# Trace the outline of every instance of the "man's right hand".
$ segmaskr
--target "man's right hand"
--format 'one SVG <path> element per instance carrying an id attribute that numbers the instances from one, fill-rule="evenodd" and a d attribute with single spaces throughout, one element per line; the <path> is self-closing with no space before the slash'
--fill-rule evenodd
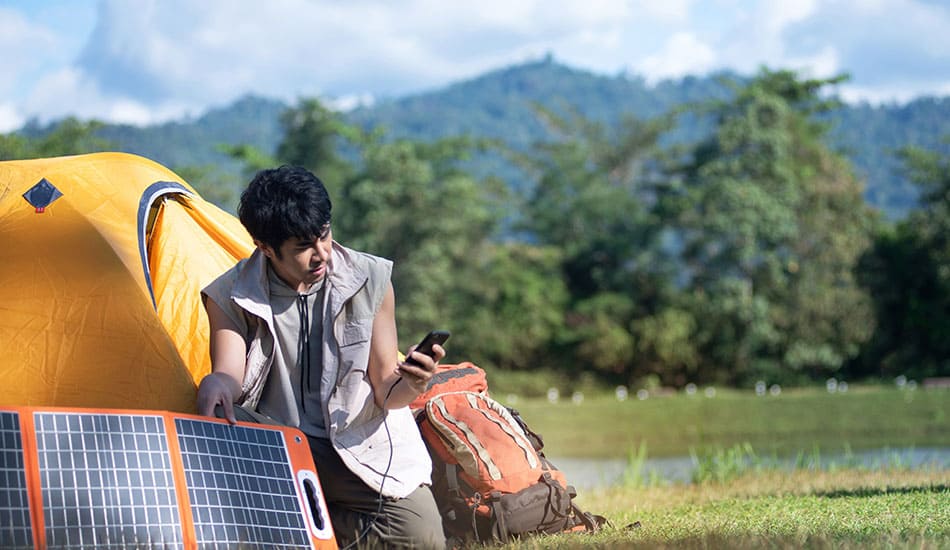
<path id="1" fill-rule="evenodd" d="M 232 388 L 233 380 L 229 375 L 222 373 L 211 373 L 203 378 L 198 388 L 197 397 L 197 403 L 198 413 L 203 416 L 216 417 L 215 409 L 218 405 L 222 406 L 224 416 L 232 425 L 237 422 L 234 413 Z"/>

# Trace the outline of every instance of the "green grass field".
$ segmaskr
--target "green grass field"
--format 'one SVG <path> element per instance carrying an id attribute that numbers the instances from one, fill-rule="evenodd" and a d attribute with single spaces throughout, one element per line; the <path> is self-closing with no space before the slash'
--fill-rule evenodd
<path id="1" fill-rule="evenodd" d="M 950 446 L 950 390 L 899 390 L 890 388 L 853 386 L 847 393 L 830 394 L 822 388 L 787 390 L 778 395 L 756 396 L 752 391 L 718 390 L 714 398 L 706 397 L 701 390 L 691 397 L 682 394 L 638 400 L 633 396 L 621 402 L 611 395 L 586 396 L 579 405 L 566 398 L 553 404 L 543 399 L 513 399 L 503 394 L 492 394 L 500 401 L 519 410 L 530 426 L 543 435 L 548 455 L 599 458 L 621 458 L 645 444 L 650 457 L 689 455 L 689 451 L 748 444 L 763 455 L 792 456 L 801 451 L 835 452 L 886 447 L 905 447 Z"/>
<path id="2" fill-rule="evenodd" d="M 834 472 L 797 471 L 750 474 L 726 484 L 710 483 L 643 488 L 619 487 L 579 496 L 582 508 L 607 516 L 610 525 L 598 533 L 535 537 L 499 546 L 512 549 L 541 548 L 717 548 L 904 548 L 937 549 L 950 547 L 950 473 L 946 471 L 873 471 L 850 470 Z"/>
<path id="3" fill-rule="evenodd" d="M 754 392 L 718 391 L 714 397 L 678 394 L 659 398 L 618 400 L 612 395 L 586 396 L 579 405 L 568 399 L 553 404 L 544 399 L 515 399 L 495 393 L 496 398 L 520 411 L 530 426 L 544 436 L 547 455 L 598 458 L 630 458 L 643 446 L 651 457 L 695 454 L 724 460 L 721 472 L 712 471 L 703 482 L 672 483 L 629 476 L 615 487 L 584 491 L 577 499 L 583 509 L 606 516 L 611 524 L 599 533 L 534 537 L 499 547 L 515 549 L 536 548 L 914 548 L 927 549 L 950 548 L 950 471 L 945 463 L 914 470 L 894 463 L 871 468 L 845 464 L 823 469 L 802 463 L 797 470 L 747 462 L 748 454 L 786 456 L 867 448 L 950 447 L 950 392 L 852 386 L 847 393 L 829 394 L 824 388 L 784 391 L 780 395 L 756 396 Z"/>

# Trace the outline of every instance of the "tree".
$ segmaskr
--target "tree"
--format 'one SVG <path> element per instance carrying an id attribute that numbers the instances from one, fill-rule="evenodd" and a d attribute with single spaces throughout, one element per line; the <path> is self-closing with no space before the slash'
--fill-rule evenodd
<path id="1" fill-rule="evenodd" d="M 30 147 L 29 142 L 21 136 L 12 133 L 10 134 L 0 135 L 0 161 L 5 160 L 14 160 L 30 158 L 33 156 L 29 153 Z"/>
<path id="2" fill-rule="evenodd" d="M 538 109 L 552 130 L 553 140 L 538 143 L 527 160 L 537 179 L 525 202 L 523 226 L 532 241 L 559 251 L 561 284 L 569 293 L 563 320 L 564 328 L 551 343 L 561 366 L 577 374 L 578 370 L 593 370 L 610 379 L 627 383 L 640 373 L 636 356 L 637 337 L 651 337 L 649 332 L 634 333 L 635 321 L 655 314 L 665 301 L 673 279 L 662 245 L 662 229 L 654 215 L 655 185 L 663 170 L 658 144 L 659 138 L 672 124 L 669 116 L 646 122 L 628 116 L 611 129 L 572 113 L 567 118 L 544 109 Z"/>
<path id="3" fill-rule="evenodd" d="M 219 145 L 218 149 L 243 164 L 243 176 L 249 180 L 260 170 L 283 164 L 302 166 L 316 174 L 326 186 L 332 197 L 336 197 L 341 188 L 342 182 L 352 175 L 353 163 L 339 152 L 350 143 L 357 149 L 370 137 L 354 126 L 345 123 L 339 113 L 328 108 L 315 98 L 303 98 L 294 106 L 287 109 L 280 115 L 280 124 L 283 135 L 273 156 L 249 144 Z M 352 157 L 359 154 L 358 150 L 352 152 Z"/>
<path id="4" fill-rule="evenodd" d="M 14 133 L 0 136 L 0 160 L 10 160 L 30 158 L 42 158 L 105 151 L 115 148 L 111 142 L 97 137 L 96 133 L 103 125 L 100 121 L 93 120 L 84 122 L 74 117 L 68 117 L 46 128 L 40 128 L 34 123 L 30 124 L 20 134 Z"/>
<path id="5" fill-rule="evenodd" d="M 862 258 L 862 282 L 873 296 L 878 320 L 874 337 L 863 351 L 862 361 L 852 366 L 855 373 L 885 376 L 907 375 L 913 377 L 950 376 L 950 249 L 950 157 L 943 151 L 905 148 L 899 154 L 909 177 L 920 190 L 920 206 L 903 221 L 882 228 L 876 237 L 873 248 Z"/>
<path id="6" fill-rule="evenodd" d="M 206 200 L 229 212 L 236 212 L 238 194 L 236 190 L 242 184 L 233 176 L 226 173 L 214 166 L 207 165 L 205 166 L 188 166 L 176 167 L 173 171 L 194 187 L 204 200 Z"/>
<path id="7" fill-rule="evenodd" d="M 499 207 L 502 188 L 499 182 L 475 180 L 458 168 L 477 144 L 465 138 L 445 139 L 430 143 L 384 139 L 380 132 L 366 137 L 352 176 L 343 181 L 334 208 L 334 236 L 349 246 L 394 260 L 393 282 L 397 295 L 397 323 L 407 345 L 432 328 L 446 328 L 458 334 L 452 341 L 452 349 L 462 357 L 473 358 L 482 346 L 492 346 L 490 337 L 505 330 L 507 319 L 497 318 L 490 327 L 475 327 L 476 319 L 485 320 L 473 312 L 490 307 L 495 272 L 491 263 L 500 253 L 492 241 L 500 222 Z M 503 300 L 504 296 L 494 295 L 493 299 Z"/>
<path id="8" fill-rule="evenodd" d="M 558 364 L 560 349 L 557 345 L 562 335 L 564 315 L 568 303 L 569 293 L 560 274 L 560 251 L 555 248 L 510 241 L 489 243 L 483 250 L 484 254 L 471 271 L 458 274 L 462 283 L 458 303 L 464 305 L 457 311 L 458 319 L 453 321 L 466 342 L 461 356 L 480 364 L 511 370 L 529 371 Z"/>
<path id="9" fill-rule="evenodd" d="M 432 328 L 447 328 L 456 334 L 450 346 L 452 356 L 508 368 L 523 368 L 533 365 L 550 340 L 560 302 L 556 285 L 545 284 L 551 268 L 551 252 L 497 240 L 506 201 L 505 185 L 495 179 L 476 180 L 461 167 L 473 155 L 492 145 L 487 141 L 458 137 L 425 142 L 389 138 L 382 129 L 363 131 L 343 123 L 335 113 L 321 106 L 317 100 L 305 100 L 282 116 L 285 135 L 277 151 L 277 161 L 307 166 L 323 178 L 334 200 L 334 236 L 348 246 L 394 260 L 393 282 L 397 299 L 397 317 L 403 348 Z"/>
<path id="10" fill-rule="evenodd" d="M 737 90 L 734 99 L 707 106 L 717 120 L 715 134 L 695 147 L 691 162 L 684 167 L 682 192 L 669 192 L 663 197 L 668 211 L 677 213 L 677 235 L 682 241 L 682 256 L 687 276 L 684 306 L 699 322 L 695 336 L 706 373 L 722 368 L 731 372 L 730 381 L 740 383 L 757 379 L 794 380 L 833 374 L 855 355 L 868 338 L 873 318 L 866 293 L 857 285 L 852 272 L 859 256 L 868 246 L 874 215 L 862 200 L 861 187 L 847 163 L 823 143 L 828 128 L 815 117 L 837 104 L 821 97 L 821 88 L 838 80 L 800 80 L 794 72 L 762 70 L 758 76 Z"/>
<path id="11" fill-rule="evenodd" d="M 281 163 L 304 166 L 319 176 L 331 192 L 332 197 L 339 190 L 338 185 L 350 175 L 351 164 L 338 153 L 348 139 L 357 143 L 364 137 L 357 127 L 344 123 L 340 114 L 324 106 L 317 98 L 301 99 L 296 106 L 287 110 L 281 115 L 280 120 L 284 135 L 276 151 L 276 159 Z"/>

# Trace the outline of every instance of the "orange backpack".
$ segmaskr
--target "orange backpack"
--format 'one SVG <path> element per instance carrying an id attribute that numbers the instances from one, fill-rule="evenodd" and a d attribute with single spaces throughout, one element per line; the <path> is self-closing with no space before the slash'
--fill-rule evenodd
<path id="1" fill-rule="evenodd" d="M 488 395 L 484 371 L 471 363 L 440 366 L 428 390 L 412 404 L 420 430 L 433 458 L 433 492 L 443 518 L 443 526 L 447 536 L 464 539 L 508 541 L 510 537 L 533 533 L 554 533 L 572 531 L 596 530 L 605 522 L 604 518 L 581 511 L 573 502 L 577 492 L 567 482 L 563 473 L 551 464 L 541 451 L 543 440 L 530 430 L 516 411 L 497 402 Z"/>

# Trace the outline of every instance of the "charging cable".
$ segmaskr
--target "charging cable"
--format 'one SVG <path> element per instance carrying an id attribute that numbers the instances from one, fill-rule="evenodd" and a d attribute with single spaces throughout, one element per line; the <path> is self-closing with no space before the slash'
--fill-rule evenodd
<path id="1" fill-rule="evenodd" d="M 384 498 L 383 489 L 391 468 L 394 454 L 394 447 L 390 431 L 388 425 L 388 410 L 386 406 L 391 395 L 394 389 L 403 379 L 399 377 L 390 387 L 384 399 L 383 406 L 383 425 L 385 429 L 389 448 L 389 455 L 386 467 L 380 485 L 377 501 L 378 504 L 376 513 L 366 525 L 357 538 L 341 550 L 349 550 L 353 548 L 363 540 L 375 524 L 377 520 L 382 514 Z"/>

